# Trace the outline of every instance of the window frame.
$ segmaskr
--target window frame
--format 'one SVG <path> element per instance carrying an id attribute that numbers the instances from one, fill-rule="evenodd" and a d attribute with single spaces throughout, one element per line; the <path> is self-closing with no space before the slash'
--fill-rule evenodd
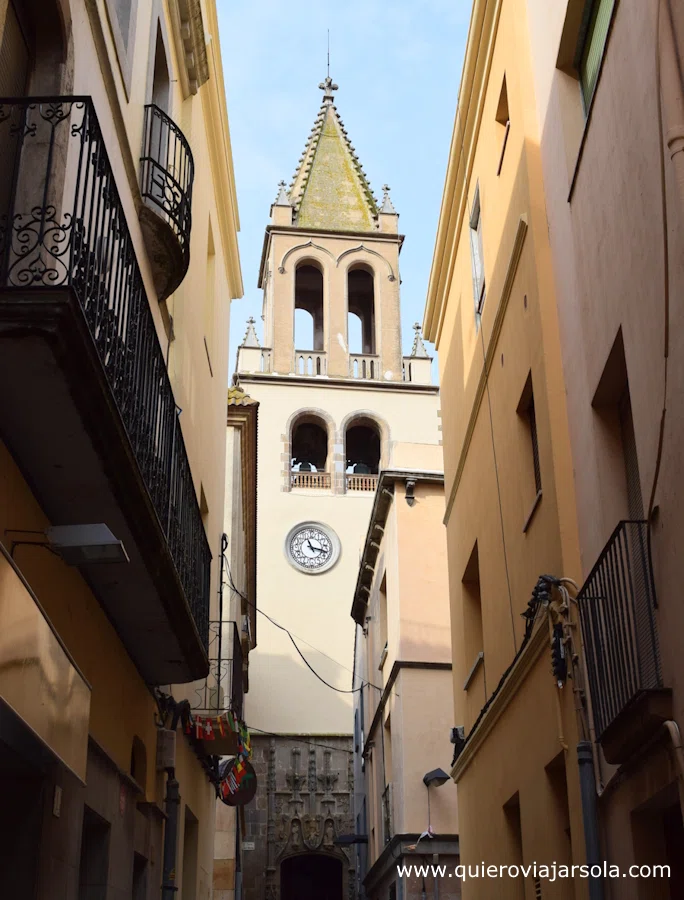
<path id="1" fill-rule="evenodd" d="M 619 0 L 586 0 L 583 11 L 573 64 L 576 71 L 585 118 L 587 118 L 597 89 L 605 56 L 615 11 Z M 610 5 L 605 26 L 605 32 L 598 56 L 590 92 L 587 89 L 588 83 L 585 73 L 587 54 L 596 32 L 596 26 L 599 19 L 600 8 L 603 3 Z"/>
<path id="2" fill-rule="evenodd" d="M 127 100 L 130 100 L 132 84 L 132 78 L 137 26 L 138 0 L 130 0 L 130 8 L 127 34 L 123 33 L 117 10 L 117 0 L 105 0 L 105 6 L 111 33 L 113 38 Z M 155 21 L 154 15 L 151 20 Z"/>
<path id="3" fill-rule="evenodd" d="M 469 219 L 469 229 L 474 300 L 476 317 L 481 316 L 486 296 L 486 283 L 484 263 L 480 186 L 478 181 L 476 187 Z"/>

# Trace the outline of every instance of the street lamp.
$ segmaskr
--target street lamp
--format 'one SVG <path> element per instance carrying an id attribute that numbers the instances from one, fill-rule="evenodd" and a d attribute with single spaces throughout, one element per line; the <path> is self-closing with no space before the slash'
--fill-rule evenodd
<path id="1" fill-rule="evenodd" d="M 442 768 L 437 768 L 425 774 L 423 780 L 427 790 L 428 810 L 428 824 L 427 835 L 432 838 L 434 834 L 431 825 L 430 796 L 430 788 L 442 786 L 449 780 L 449 776 Z"/>

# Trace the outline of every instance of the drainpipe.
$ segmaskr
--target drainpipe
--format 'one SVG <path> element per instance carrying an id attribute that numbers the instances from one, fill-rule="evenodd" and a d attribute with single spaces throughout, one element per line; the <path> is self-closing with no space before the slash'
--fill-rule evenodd
<path id="1" fill-rule="evenodd" d="M 178 819 L 180 801 L 179 784 L 175 777 L 175 769 L 169 768 L 167 772 L 167 783 L 165 803 L 166 820 L 164 834 L 163 863 L 162 900 L 173 900 L 178 890 L 176 883 L 176 867 L 177 845 Z"/>
<path id="2" fill-rule="evenodd" d="M 590 900 L 603 900 L 604 895 L 602 875 L 596 876 L 591 875 L 591 867 L 597 866 L 603 871 L 601 857 L 598 827 L 597 799 L 593 761 L 592 744 L 587 741 L 581 741 L 577 747 L 580 782 L 580 789 L 587 864 L 590 870 L 589 885 L 589 894 Z"/>

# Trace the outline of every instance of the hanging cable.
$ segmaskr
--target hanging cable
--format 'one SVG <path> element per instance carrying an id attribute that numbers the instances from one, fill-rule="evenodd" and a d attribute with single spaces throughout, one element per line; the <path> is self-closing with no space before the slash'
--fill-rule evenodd
<path id="1" fill-rule="evenodd" d="M 255 732 L 265 736 L 276 737 L 284 737 L 295 743 L 300 743 L 325 749 L 346 753 L 352 755 L 354 751 L 345 748 L 329 745 L 314 741 L 307 740 L 299 737 L 294 737 L 288 733 L 280 733 L 263 730 L 251 725 L 246 724 L 246 728 L 251 732 Z"/>
<path id="2" fill-rule="evenodd" d="M 227 569 L 229 577 L 229 587 L 249 605 L 254 607 L 255 610 L 269 621 L 276 627 L 287 634 L 296 651 L 304 663 L 314 676 L 326 686 L 337 693 L 346 694 L 353 694 L 361 692 L 366 684 L 370 686 L 382 693 L 385 689 L 361 678 L 362 683 L 359 687 L 351 689 L 341 689 L 331 684 L 316 671 L 307 660 L 289 629 L 279 623 L 269 615 L 259 608 L 255 602 L 249 600 L 234 584 L 230 567 L 229 562 L 226 558 Z M 315 651 L 320 653 L 325 656 L 328 656 L 311 645 Z M 342 665 L 329 657 L 327 658 L 339 665 Z"/>

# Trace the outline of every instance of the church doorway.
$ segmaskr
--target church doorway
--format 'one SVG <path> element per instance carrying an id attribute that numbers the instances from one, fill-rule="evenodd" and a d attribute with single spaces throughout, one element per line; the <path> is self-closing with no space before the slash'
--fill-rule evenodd
<path id="1" fill-rule="evenodd" d="M 326 855 L 312 853 L 293 856 L 282 861 L 280 868 L 280 900 L 343 900 L 343 868 L 342 861 Z"/>

